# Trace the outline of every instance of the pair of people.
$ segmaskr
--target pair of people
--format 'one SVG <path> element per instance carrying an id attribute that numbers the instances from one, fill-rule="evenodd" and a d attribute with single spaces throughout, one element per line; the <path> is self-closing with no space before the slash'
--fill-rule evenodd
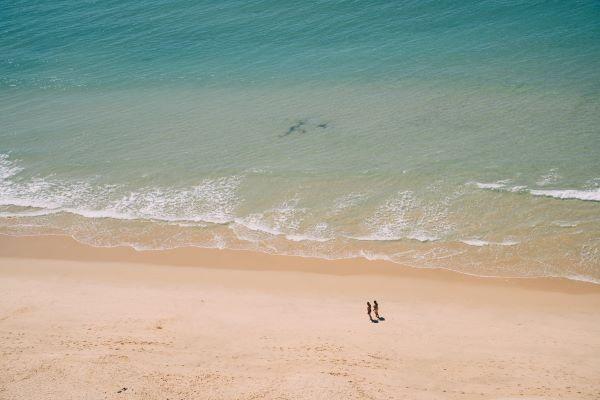
<path id="1" fill-rule="evenodd" d="M 367 311 L 370 321 L 375 323 L 381 321 L 385 320 L 384 318 L 379 316 L 379 308 L 378 304 L 376 300 L 374 300 L 373 303 L 373 309 L 371 306 L 370 302 L 367 302 Z M 375 315 L 376 319 L 375 320 L 372 316 L 372 311 Z"/>

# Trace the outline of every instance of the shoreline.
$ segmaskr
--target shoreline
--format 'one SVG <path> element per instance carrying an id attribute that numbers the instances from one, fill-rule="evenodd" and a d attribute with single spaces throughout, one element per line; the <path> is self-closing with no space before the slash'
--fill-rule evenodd
<path id="1" fill-rule="evenodd" d="M 417 268 L 383 260 L 369 260 L 365 258 L 327 259 L 290 255 L 269 254 L 257 251 L 192 247 L 184 247 L 161 250 L 137 250 L 129 246 L 107 247 L 98 247 L 86 244 L 66 235 L 15 236 L 0 234 L 0 258 L 18 258 L 94 262 L 124 262 L 128 263 L 259 271 L 294 271 L 343 276 L 356 275 L 378 275 L 451 282 L 473 283 L 486 286 L 505 286 L 547 291 L 554 291 L 570 293 L 600 293 L 600 285 L 592 282 L 558 277 L 496 277 L 478 276 L 447 269 Z"/>

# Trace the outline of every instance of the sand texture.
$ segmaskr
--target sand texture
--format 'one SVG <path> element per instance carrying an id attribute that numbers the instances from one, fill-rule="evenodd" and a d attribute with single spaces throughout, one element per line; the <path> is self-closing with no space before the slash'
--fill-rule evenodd
<path id="1" fill-rule="evenodd" d="M 215 251 L 198 250 L 180 255 L 190 262 L 153 263 L 127 256 L 129 250 L 89 248 L 66 238 L 0 238 L 0 399 L 491 399 L 600 399 L 600 289 L 596 285 L 558 280 L 500 280 L 471 278 L 441 271 L 405 272 L 402 267 L 370 264 L 362 261 L 340 273 L 341 265 L 321 261 L 259 255 L 245 267 L 218 265 L 254 257 L 251 253 L 232 253 L 227 261 L 214 259 Z M 383 321 L 372 323 L 367 318 L 365 301 L 379 299 Z M 262 263 L 266 263 L 262 269 L 246 267 Z M 314 273 L 313 267 L 330 273 Z M 380 273 L 387 268 L 396 268 L 390 273 Z"/>

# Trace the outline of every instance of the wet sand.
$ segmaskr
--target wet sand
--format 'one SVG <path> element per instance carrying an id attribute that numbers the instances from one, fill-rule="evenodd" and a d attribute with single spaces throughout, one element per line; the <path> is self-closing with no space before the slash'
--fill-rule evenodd
<path id="1" fill-rule="evenodd" d="M 221 250 L 183 249 L 168 251 L 137 252 L 128 248 L 93 248 L 64 237 L 0 237 L 0 399 L 120 399 L 335 399 L 510 399 L 595 399 L 600 397 L 600 285 L 556 279 L 498 279 L 470 277 L 447 271 L 411 269 L 388 263 L 363 260 L 330 261 Z M 366 314 L 366 301 L 378 300 L 384 321 L 370 323 Z"/>

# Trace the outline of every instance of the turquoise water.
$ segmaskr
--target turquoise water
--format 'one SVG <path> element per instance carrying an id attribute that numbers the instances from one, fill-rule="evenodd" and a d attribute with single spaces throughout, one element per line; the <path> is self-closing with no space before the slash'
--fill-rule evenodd
<path id="1" fill-rule="evenodd" d="M 244 249 L 332 258 L 359 257 L 387 259 L 406 266 L 444 268 L 484 276 L 558 276 L 600 282 L 600 5 L 596 2 L 322 2 L 70 1 L 51 2 L 9 1 L 0 10 L 0 234 L 67 234 L 85 242 L 101 246 L 130 245 L 138 249 L 192 246 Z"/>

